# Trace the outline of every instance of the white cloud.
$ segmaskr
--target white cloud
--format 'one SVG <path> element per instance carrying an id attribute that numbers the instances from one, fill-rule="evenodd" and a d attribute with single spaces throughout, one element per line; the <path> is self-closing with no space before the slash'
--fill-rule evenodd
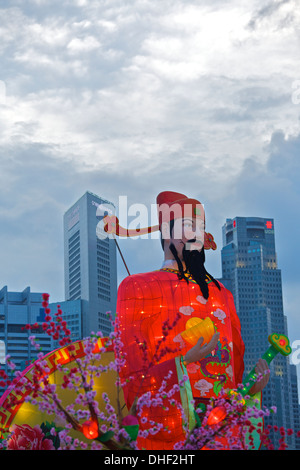
<path id="1" fill-rule="evenodd" d="M 101 46 L 100 42 L 94 37 L 92 36 L 88 36 L 82 39 L 80 38 L 74 38 L 68 43 L 67 48 L 70 52 L 72 54 L 81 54 L 83 53 L 92 51 L 101 47 Z"/>
<path id="2" fill-rule="evenodd" d="M 200 158 L 206 168 L 219 167 L 222 160 L 230 160 L 228 165 L 222 165 L 224 179 L 235 168 L 239 171 L 244 160 L 251 154 L 266 158 L 261 149 L 276 129 L 281 128 L 287 133 L 297 133 L 298 121 L 298 108 L 291 103 L 291 84 L 299 64 L 296 54 L 296 41 L 291 23 L 279 31 L 277 16 L 268 17 L 267 27 L 257 20 L 255 29 L 249 27 L 252 18 L 262 17 L 257 2 L 242 4 L 236 1 L 211 4 L 191 2 L 165 2 L 165 8 L 152 2 L 137 2 L 121 5 L 117 2 L 89 2 L 77 3 L 76 15 L 68 16 L 69 3 L 56 14 L 41 16 L 28 15 L 22 6 L 2 12 L 4 45 L 13 52 L 10 62 L 18 73 L 15 77 L 8 77 L 8 95 L 11 89 L 18 95 L 9 97 L 6 111 L 5 138 L 15 138 L 15 122 L 24 122 L 23 130 L 30 129 L 29 139 L 45 144 L 54 142 L 61 158 L 69 159 L 72 153 L 75 164 L 80 164 L 83 154 L 87 163 L 94 166 L 110 161 L 117 165 L 130 160 L 138 169 L 140 160 L 145 162 L 145 170 L 156 165 L 160 158 L 175 160 L 180 167 L 183 154 L 193 162 Z M 30 93 L 22 93 L 22 84 L 31 88 Z M 277 11 L 284 12 L 283 6 Z"/>

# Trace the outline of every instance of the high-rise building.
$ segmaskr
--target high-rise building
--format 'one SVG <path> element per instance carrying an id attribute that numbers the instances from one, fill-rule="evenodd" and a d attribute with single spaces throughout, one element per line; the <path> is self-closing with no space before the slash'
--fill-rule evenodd
<path id="1" fill-rule="evenodd" d="M 11 361 L 15 364 L 17 370 L 24 370 L 30 362 L 36 359 L 38 353 L 29 340 L 29 336 L 34 334 L 37 343 L 41 346 L 43 353 L 46 354 L 53 350 L 53 345 L 52 338 L 45 333 L 41 326 L 35 329 L 33 333 L 25 328 L 27 324 L 32 325 L 36 323 L 41 325 L 45 317 L 45 312 L 42 306 L 42 293 L 32 293 L 29 286 L 22 292 L 9 291 L 6 285 L 0 291 L 0 338 L 1 344 L 5 349 L 5 354 L 10 356 Z M 10 376 L 11 372 L 10 368 L 4 362 L 2 357 L 2 364 L 1 368 Z"/>
<path id="2" fill-rule="evenodd" d="M 288 336 L 286 319 L 283 308 L 281 271 L 278 267 L 275 247 L 274 220 L 270 219 L 254 217 L 237 217 L 233 219 L 227 219 L 222 229 L 223 241 L 223 247 L 221 252 L 222 264 L 222 281 L 232 293 L 234 297 L 236 309 L 241 322 L 241 331 L 245 346 L 245 354 L 244 359 L 246 376 L 269 346 L 268 337 L 271 333 L 280 333 Z M 295 378 L 295 372 L 289 362 L 289 358 L 279 354 L 270 365 L 271 374 L 269 383 L 263 392 L 263 403 L 268 408 L 274 405 L 277 409 L 277 413 L 267 418 L 266 422 L 281 427 L 294 429 L 298 425 L 299 419 L 299 410 L 297 384 Z M 290 448 L 298 448 L 297 440 L 292 436 L 287 439 Z M 278 442 L 277 434 L 272 433 L 271 437 L 274 442 Z"/>
<path id="3" fill-rule="evenodd" d="M 117 289 L 117 277 L 116 246 L 113 239 L 101 236 L 104 232 L 99 231 L 99 223 L 104 213 L 113 211 L 114 207 L 112 203 L 90 192 L 86 192 L 64 215 L 64 255 L 65 277 L 65 301 L 83 300 L 82 307 L 82 337 L 88 336 L 93 332 L 101 331 L 105 335 L 111 331 L 111 324 L 105 312 L 110 311 L 114 317 L 116 307 Z"/>

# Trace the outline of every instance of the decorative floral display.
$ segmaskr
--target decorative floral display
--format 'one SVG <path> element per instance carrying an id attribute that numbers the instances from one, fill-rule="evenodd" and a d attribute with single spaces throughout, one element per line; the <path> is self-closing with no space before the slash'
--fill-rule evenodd
<path id="1" fill-rule="evenodd" d="M 61 348 L 55 352 L 55 359 L 43 355 L 34 335 L 29 336 L 31 343 L 38 352 L 38 358 L 30 368 L 30 377 L 15 370 L 14 364 L 8 359 L 8 363 L 15 374 L 13 381 L 1 370 L 1 380 L 9 386 L 8 392 L 1 398 L 0 407 L 1 438 L 0 447 L 6 450 L 39 450 L 80 449 L 139 450 L 136 440 L 138 436 L 145 437 L 159 433 L 169 433 L 168 427 L 147 418 L 147 409 L 163 407 L 171 412 L 176 408 L 180 410 L 185 431 L 185 440 L 176 444 L 174 449 L 219 449 L 222 445 L 222 439 L 225 435 L 230 449 L 248 449 L 255 448 L 257 436 L 266 449 L 273 449 L 274 445 L 270 439 L 271 426 L 263 427 L 263 420 L 277 409 L 260 409 L 255 406 L 246 406 L 238 393 L 228 394 L 228 390 L 221 389 L 216 399 L 210 400 L 207 405 L 193 403 L 195 410 L 195 426 L 189 430 L 184 408 L 174 398 L 175 394 L 184 387 L 188 377 L 184 374 L 180 381 L 171 387 L 166 386 L 172 378 L 172 372 L 167 373 L 154 397 L 149 392 L 137 397 L 126 416 L 118 400 L 117 406 L 113 406 L 108 391 L 103 393 L 100 407 L 94 381 L 111 370 L 118 376 L 115 385 L 117 393 L 121 395 L 123 385 L 119 377 L 120 368 L 126 364 L 126 357 L 122 356 L 117 320 L 112 322 L 115 330 L 105 341 L 101 332 L 95 333 L 76 345 L 70 341 L 70 331 L 62 318 L 60 307 L 52 317 L 48 304 L 49 294 L 43 294 L 43 304 L 46 314 L 42 328 L 50 336 L 59 341 Z M 47 414 L 51 419 L 34 426 L 26 424 L 5 424 L 6 416 L 10 416 L 26 403 L 37 408 L 41 414 Z M 161 358 L 169 351 L 165 344 L 168 333 L 173 326 L 166 324 L 163 337 L 157 345 L 155 361 Z M 292 434 L 293 430 L 273 427 L 280 434 L 279 449 L 287 448 L 286 437 Z M 100 362 L 101 356 L 114 343 L 114 360 L 105 365 Z M 206 394 L 210 385 L 204 378 L 196 384 L 202 396 Z M 71 391 L 76 398 L 64 405 L 60 397 L 65 391 Z M 54 369 L 61 373 L 63 378 L 60 386 L 49 378 Z M 147 344 L 139 344 L 142 356 L 147 349 Z M 25 326 L 33 333 L 40 325 Z M 188 372 L 193 373 L 193 368 L 199 367 L 196 363 Z"/>

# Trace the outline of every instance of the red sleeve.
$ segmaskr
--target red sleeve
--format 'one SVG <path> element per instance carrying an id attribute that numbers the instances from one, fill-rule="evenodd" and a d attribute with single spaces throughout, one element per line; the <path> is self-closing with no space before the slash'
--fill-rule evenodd
<path id="1" fill-rule="evenodd" d="M 118 290 L 117 307 L 117 313 L 122 345 L 122 353 L 125 357 L 126 364 L 122 368 L 120 376 L 123 387 L 125 402 L 129 410 L 136 396 L 140 396 L 149 391 L 154 398 L 163 381 L 172 370 L 172 376 L 167 380 L 166 393 L 178 382 L 175 359 L 155 361 L 155 355 L 157 340 L 155 334 L 155 321 L 159 320 L 160 314 L 161 295 L 154 281 L 147 282 L 141 275 L 135 275 L 127 278 L 121 283 Z M 175 406 L 171 407 L 168 401 L 164 406 L 169 407 L 167 415 L 161 406 L 145 408 L 143 414 L 148 420 L 144 426 L 140 421 L 140 430 L 149 429 L 149 420 L 161 423 L 169 427 L 171 433 L 162 431 L 145 441 L 143 445 L 152 449 L 156 448 L 155 442 L 160 445 L 163 439 L 167 443 L 175 440 L 174 432 L 177 433 L 176 441 L 181 437 L 182 431 L 180 410 Z M 180 403 L 180 391 L 173 395 L 174 399 Z M 139 347 L 145 345 L 144 351 Z"/>
<path id="2" fill-rule="evenodd" d="M 226 289 L 226 294 L 229 308 L 230 312 L 232 333 L 233 347 L 234 370 L 236 386 L 242 383 L 242 379 L 244 370 L 244 354 L 245 348 L 243 340 L 241 334 L 241 327 L 239 318 L 237 314 L 232 293 Z"/>

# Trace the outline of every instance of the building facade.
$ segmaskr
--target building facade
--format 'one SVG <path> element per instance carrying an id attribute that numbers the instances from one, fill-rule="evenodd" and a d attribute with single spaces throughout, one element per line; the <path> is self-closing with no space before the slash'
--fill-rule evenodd
<path id="1" fill-rule="evenodd" d="M 236 309 L 241 322 L 242 335 L 245 345 L 245 376 L 247 375 L 269 346 L 268 337 L 271 333 L 281 333 L 288 336 L 287 323 L 283 307 L 281 271 L 278 267 L 275 243 L 274 220 L 254 217 L 237 217 L 233 219 L 227 219 L 222 229 L 223 247 L 221 252 L 222 266 L 222 282 L 233 293 Z M 274 405 L 277 407 L 277 413 L 265 421 L 279 427 L 298 429 L 299 415 L 298 393 L 294 367 L 289 362 L 289 358 L 284 357 L 279 354 L 270 365 L 271 375 L 269 383 L 263 392 L 263 403 L 268 408 Z M 298 443 L 294 436 L 288 438 L 289 448 L 298 448 Z M 271 437 L 274 442 L 278 442 L 278 434 L 273 433 Z"/>
<path id="2" fill-rule="evenodd" d="M 89 336 L 93 332 L 101 331 L 105 335 L 111 331 L 111 323 L 107 317 L 107 311 L 111 312 L 114 318 L 115 313 L 117 294 L 117 275 L 116 246 L 114 240 L 105 236 L 100 223 L 104 213 L 114 211 L 114 207 L 112 203 L 90 192 L 86 192 L 64 215 L 64 261 L 65 283 L 65 301 L 82 300 L 81 309 L 81 337 Z"/>
<path id="3" fill-rule="evenodd" d="M 13 292 L 9 291 L 6 285 L 0 291 L 0 337 L 2 353 L 1 367 L 10 377 L 11 371 L 3 359 L 3 349 L 5 349 L 5 356 L 9 355 L 11 360 L 15 365 L 17 370 L 23 370 L 33 361 L 37 358 L 37 351 L 31 343 L 28 337 L 33 333 L 24 327 L 28 324 L 32 325 L 38 322 L 40 326 L 45 319 L 45 312 L 42 306 L 42 293 L 32 293 L 29 286 L 23 292 Z M 41 346 L 43 353 L 47 354 L 53 350 L 53 345 L 52 338 L 47 335 L 41 327 L 33 331 L 36 338 L 36 342 Z"/>

